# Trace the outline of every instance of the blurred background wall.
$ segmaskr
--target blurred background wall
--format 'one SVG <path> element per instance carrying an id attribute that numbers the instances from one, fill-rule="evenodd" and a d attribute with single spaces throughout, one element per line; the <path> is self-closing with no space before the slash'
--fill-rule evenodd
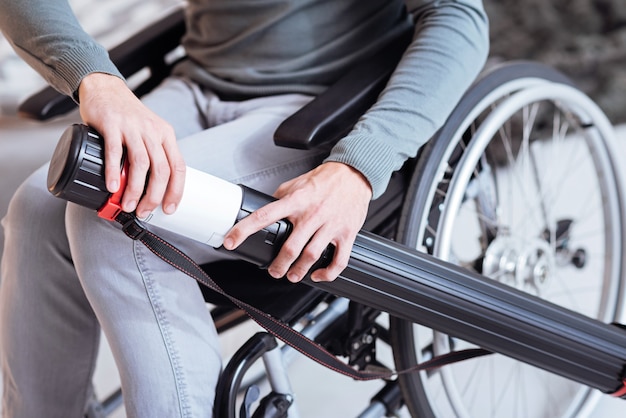
<path id="1" fill-rule="evenodd" d="M 626 0 L 484 0 L 491 24 L 491 56 L 495 59 L 534 59 L 556 67 L 572 77 L 582 89 L 594 98 L 607 113 L 614 123 L 626 123 Z M 160 14 L 167 8 L 180 3 L 180 0 L 69 0 L 86 30 L 107 46 L 112 46 Z M 42 80 L 15 56 L 8 44 L 0 35 L 0 114 L 13 114 L 17 103 L 26 95 L 44 84 Z"/>
<path id="2" fill-rule="evenodd" d="M 581 89 L 591 96 L 605 111 L 614 124 L 626 122 L 626 0 L 483 0 L 490 19 L 491 31 L 491 56 L 507 60 L 516 59 L 533 59 L 556 67 L 574 79 Z"/>
<path id="3" fill-rule="evenodd" d="M 165 13 L 172 7 L 183 2 L 180 0 L 68 0 L 72 7 L 83 27 L 102 44 L 108 48 L 119 43 L 131 34 L 137 31 Z M 18 102 L 45 85 L 43 79 L 20 59 L 13 51 L 6 39 L 0 34 L 0 115 L 14 116 Z"/>

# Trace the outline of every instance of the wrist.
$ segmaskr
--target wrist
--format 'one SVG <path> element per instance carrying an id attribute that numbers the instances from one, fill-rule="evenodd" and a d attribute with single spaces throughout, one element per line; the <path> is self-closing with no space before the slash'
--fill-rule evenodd
<path id="1" fill-rule="evenodd" d="M 103 91 L 109 91 L 121 88 L 128 89 L 128 88 L 124 80 L 117 76 L 106 73 L 95 72 L 87 75 L 82 79 L 75 94 L 79 103 L 86 101 L 92 96 L 98 94 Z"/>
<path id="2" fill-rule="evenodd" d="M 373 192 L 372 186 L 367 178 L 362 172 L 350 165 L 345 163 L 332 161 L 329 161 L 322 164 L 322 166 L 328 165 L 334 167 L 335 171 L 343 172 L 347 176 L 351 178 L 353 184 L 357 185 L 366 193 L 367 193 L 370 199 L 372 198 Z"/>

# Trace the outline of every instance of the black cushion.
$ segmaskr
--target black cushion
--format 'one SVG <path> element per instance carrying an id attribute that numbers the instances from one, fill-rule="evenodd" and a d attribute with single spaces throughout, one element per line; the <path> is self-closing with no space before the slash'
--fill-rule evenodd
<path id="1" fill-rule="evenodd" d="M 283 279 L 274 279 L 266 271 L 250 263 L 234 260 L 224 260 L 201 266 L 205 271 L 226 293 L 259 309 L 286 323 L 290 323 L 318 304 L 328 296 L 326 292 L 301 283 L 295 284 Z M 232 304 L 229 299 L 206 287 L 201 285 L 201 290 L 206 301 L 212 304 L 222 306 Z"/>

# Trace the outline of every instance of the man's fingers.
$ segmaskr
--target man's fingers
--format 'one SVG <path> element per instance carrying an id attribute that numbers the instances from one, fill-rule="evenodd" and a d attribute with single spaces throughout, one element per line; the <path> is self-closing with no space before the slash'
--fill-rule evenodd
<path id="1" fill-rule="evenodd" d="M 176 139 L 172 129 L 170 140 L 164 143 L 164 149 L 170 168 L 170 175 L 163 201 L 163 209 L 166 214 L 170 214 L 175 211 L 183 196 L 186 171 L 186 165 L 184 160 L 175 141 Z"/>
<path id="2" fill-rule="evenodd" d="M 320 259 L 330 244 L 335 247 L 330 264 L 313 272 L 311 278 L 315 281 L 332 281 L 346 268 L 350 253 L 350 246 L 342 243 L 347 239 L 345 238 L 334 237 L 333 231 L 326 227 L 326 230 L 322 229 L 316 232 L 297 258 L 288 268 L 286 276 L 291 282 L 297 282 L 303 279 Z M 345 248 L 349 248 L 346 253 Z"/>
<path id="3" fill-rule="evenodd" d="M 129 167 L 123 192 L 122 209 L 128 212 L 136 210 L 139 216 L 146 215 L 162 203 L 165 213 L 172 213 L 182 197 L 185 169 L 184 162 L 177 148 L 175 133 L 171 125 L 143 105 L 121 78 L 101 73 L 92 73 L 85 77 L 79 86 L 80 112 L 83 121 L 97 130 L 103 135 L 105 143 L 105 174 L 107 189 L 111 192 L 117 192 L 121 186 L 120 172 L 122 155 L 125 151 Z"/>
<path id="4" fill-rule="evenodd" d="M 132 133 L 127 133 L 125 137 L 119 139 L 111 133 L 103 134 L 106 139 L 105 158 L 106 163 L 105 172 L 108 190 L 113 193 L 120 187 L 121 156 L 125 150 L 129 167 L 122 202 L 123 211 L 130 212 L 136 210 L 139 217 L 146 216 L 162 203 L 165 213 L 173 213 L 182 198 L 186 167 L 183 159 L 177 148 L 173 131 L 170 138 L 163 140 L 156 134 L 153 138 L 150 131 L 144 132 L 137 131 Z"/>
<path id="5" fill-rule="evenodd" d="M 275 222 L 284 218 L 287 214 L 283 214 L 280 201 L 274 201 L 258 209 L 234 225 L 224 238 L 224 247 L 229 250 L 234 250 L 249 236 Z"/>
<path id="6" fill-rule="evenodd" d="M 133 212 L 137 207 L 138 203 L 144 192 L 148 171 L 150 168 L 150 158 L 141 138 L 136 136 L 126 138 L 126 157 L 129 163 L 129 169 L 127 182 L 122 201 L 122 207 L 125 212 Z"/>
<path id="7" fill-rule="evenodd" d="M 149 161 L 149 169 L 147 183 L 144 176 L 144 185 L 146 186 L 143 194 L 140 198 L 140 202 L 137 208 L 137 215 L 141 218 L 146 216 L 156 208 L 162 201 L 170 179 L 170 165 L 160 139 L 143 138 L 143 142 Z M 143 165 L 138 168 L 143 171 Z M 143 164 L 143 159 L 138 163 Z"/>
<path id="8" fill-rule="evenodd" d="M 106 185 L 107 189 L 110 193 L 114 193 L 118 191 L 120 187 L 120 180 L 121 166 L 123 154 L 123 150 L 121 138 L 118 135 L 102 133 L 106 139 L 104 150 L 105 176 Z"/>
<path id="9" fill-rule="evenodd" d="M 226 236 L 224 246 L 228 249 L 234 249 L 249 236 L 270 224 L 281 219 L 288 219 L 293 225 L 292 232 L 267 270 L 275 278 L 286 276 L 290 281 L 299 282 L 312 268 L 330 243 L 337 247 L 330 265 L 314 273 L 312 277 L 317 280 L 330 281 L 337 277 L 347 265 L 354 238 L 363 224 L 371 196 L 371 188 L 365 178 L 358 172 L 350 167 L 340 163 L 325 163 L 313 170 L 285 183 L 278 188 L 276 194 L 280 199 L 265 206 L 237 224 Z"/>
<path id="10" fill-rule="evenodd" d="M 278 254 L 269 267 L 268 272 L 272 277 L 279 278 L 286 276 L 291 282 L 296 282 L 302 279 L 322 253 L 323 247 L 320 243 L 320 239 L 315 238 L 315 232 L 313 225 L 307 225 L 307 226 L 295 229 L 282 246 Z"/>
<path id="11" fill-rule="evenodd" d="M 351 253 L 352 245 L 348 245 L 336 244 L 333 258 L 330 264 L 324 268 L 315 270 L 311 275 L 311 280 L 317 282 L 323 282 L 332 281 L 339 276 L 348 265 L 349 260 Z"/>

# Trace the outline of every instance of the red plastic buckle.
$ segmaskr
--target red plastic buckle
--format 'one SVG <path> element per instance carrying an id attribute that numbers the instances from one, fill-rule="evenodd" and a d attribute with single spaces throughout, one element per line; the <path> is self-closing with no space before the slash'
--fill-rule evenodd
<path id="1" fill-rule="evenodd" d="M 614 392 L 610 394 L 611 396 L 619 398 L 626 396 L 626 378 L 622 380 L 622 386 Z"/>
<path id="2" fill-rule="evenodd" d="M 98 211 L 98 216 L 102 218 L 106 219 L 110 221 L 114 221 L 118 214 L 122 211 L 121 204 L 122 197 L 126 186 L 127 176 L 127 172 L 128 164 L 126 160 L 122 167 L 120 177 L 120 186 L 117 192 L 113 193 L 105 203 Z"/>

